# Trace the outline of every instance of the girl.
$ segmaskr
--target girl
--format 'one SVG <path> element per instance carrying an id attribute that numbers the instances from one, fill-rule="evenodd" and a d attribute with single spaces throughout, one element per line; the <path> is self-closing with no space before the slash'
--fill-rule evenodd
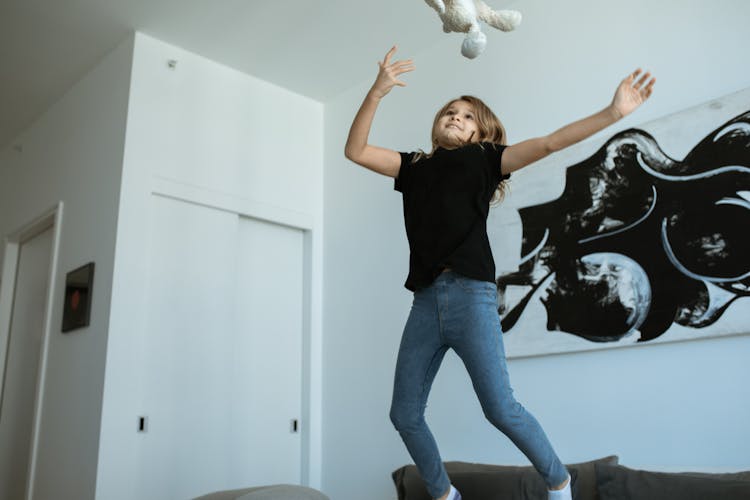
<path id="1" fill-rule="evenodd" d="M 369 131 L 379 102 L 395 86 L 405 86 L 398 76 L 415 69 L 412 60 L 390 62 L 397 48 L 393 46 L 379 65 L 378 75 L 352 123 L 345 149 L 347 159 L 395 180 L 395 189 L 402 193 L 405 224 L 410 248 L 409 272 L 405 286 L 414 293 L 413 305 L 402 336 L 396 367 L 392 405 L 390 415 L 433 499 L 454 500 L 462 498 L 450 483 L 436 444 L 423 416 L 432 382 L 448 348 L 452 348 L 464 363 L 488 420 L 507 436 L 527 456 L 548 485 L 550 499 L 571 499 L 570 477 L 538 422 L 515 400 L 509 383 L 497 305 L 494 262 L 485 227 L 491 200 L 500 200 L 509 174 L 588 137 L 632 112 L 651 95 L 655 80 L 638 69 L 621 82 L 610 105 L 599 112 L 562 128 L 549 135 L 506 146 L 505 130 L 499 120 L 481 100 L 465 95 L 446 104 L 434 117 L 431 153 L 402 153 L 368 144 Z"/>

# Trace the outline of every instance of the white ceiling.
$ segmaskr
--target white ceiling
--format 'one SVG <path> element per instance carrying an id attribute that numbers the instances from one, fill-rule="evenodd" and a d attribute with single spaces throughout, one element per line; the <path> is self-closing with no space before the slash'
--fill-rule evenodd
<path id="1" fill-rule="evenodd" d="M 395 42 L 409 55 L 435 43 L 443 36 L 439 19 L 423 0 L 67 0 L 0 0 L 0 148 L 9 144 L 15 136 L 27 127 L 106 54 L 135 30 L 204 56 L 317 100 L 324 101 L 344 90 L 375 75 L 377 59 Z"/>

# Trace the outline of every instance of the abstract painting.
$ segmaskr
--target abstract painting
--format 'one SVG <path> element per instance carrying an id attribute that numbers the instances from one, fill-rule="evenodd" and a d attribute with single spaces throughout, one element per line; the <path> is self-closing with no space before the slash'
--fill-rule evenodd
<path id="1" fill-rule="evenodd" d="M 591 154 L 592 144 L 572 149 L 547 161 L 564 170 L 561 191 L 547 201 L 524 205 L 520 196 L 513 200 L 517 219 L 491 218 L 488 224 L 498 224 L 492 240 L 514 233 L 508 226 L 520 223 L 520 243 L 516 239 L 515 262 L 498 263 L 498 307 L 509 357 L 691 339 L 719 335 L 750 333 L 750 92 L 742 92 L 649 124 L 619 132 L 602 141 Z M 661 143 L 676 144 L 687 153 L 677 156 Z M 530 168 L 537 177 L 545 165 Z M 528 185 L 535 183 L 532 178 L 523 180 Z M 506 243 L 503 255 L 511 254 Z"/>

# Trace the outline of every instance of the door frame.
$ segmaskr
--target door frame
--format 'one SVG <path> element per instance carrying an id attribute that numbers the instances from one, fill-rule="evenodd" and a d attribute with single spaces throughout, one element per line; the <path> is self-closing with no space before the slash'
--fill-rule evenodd
<path id="1" fill-rule="evenodd" d="M 53 230 L 49 265 L 48 282 L 45 300 L 42 339 L 40 348 L 36 392 L 34 403 L 26 492 L 26 500 L 32 500 L 39 433 L 42 412 L 49 340 L 52 329 L 51 321 L 55 290 L 59 250 L 63 213 L 63 202 L 61 201 L 54 206 L 21 227 L 5 236 L 0 289 L 0 415 L 3 410 L 2 406 L 10 332 L 16 287 L 20 248 L 22 244 L 49 229 Z"/>

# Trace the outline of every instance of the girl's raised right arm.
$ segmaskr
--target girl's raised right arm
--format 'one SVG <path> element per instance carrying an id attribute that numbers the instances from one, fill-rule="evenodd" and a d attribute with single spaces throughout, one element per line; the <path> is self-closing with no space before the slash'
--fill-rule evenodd
<path id="1" fill-rule="evenodd" d="M 392 63 L 389 61 L 397 49 L 394 45 L 386 55 L 383 61 L 377 62 L 380 68 L 375 82 L 367 94 L 351 126 L 345 149 L 345 155 L 349 160 L 381 174 L 391 177 L 397 177 L 400 169 L 401 159 L 400 154 L 396 151 L 368 144 L 369 133 L 374 116 L 381 99 L 395 86 L 406 86 L 406 84 L 398 79 L 399 75 L 414 70 L 413 60 L 399 60 Z"/>

